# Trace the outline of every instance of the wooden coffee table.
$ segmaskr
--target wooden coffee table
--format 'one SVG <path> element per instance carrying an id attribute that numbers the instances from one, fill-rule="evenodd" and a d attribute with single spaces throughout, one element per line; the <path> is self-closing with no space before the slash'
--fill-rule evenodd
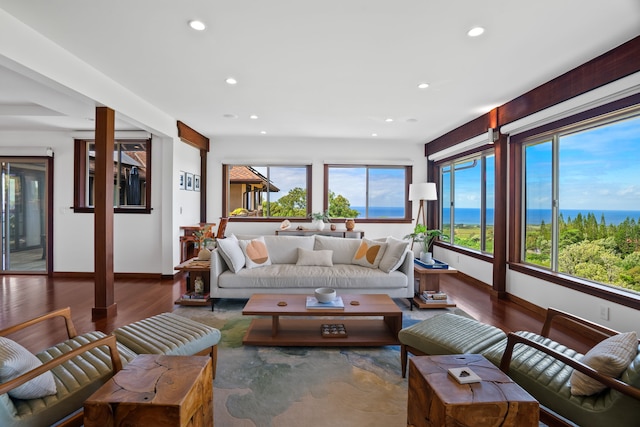
<path id="1" fill-rule="evenodd" d="M 250 345 L 279 346 L 382 346 L 399 344 L 398 335 L 402 325 L 402 311 L 387 294 L 351 295 L 339 294 L 345 305 L 345 309 L 306 309 L 306 295 L 272 294 L 254 294 L 243 308 L 243 315 L 270 316 L 252 320 L 243 340 L 243 344 Z M 322 324 L 344 324 L 347 334 L 346 338 L 323 337 L 321 333 Z"/>

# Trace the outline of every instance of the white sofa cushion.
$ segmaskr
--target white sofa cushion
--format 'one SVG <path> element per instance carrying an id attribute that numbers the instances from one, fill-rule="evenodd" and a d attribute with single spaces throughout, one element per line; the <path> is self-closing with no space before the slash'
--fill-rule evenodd
<path id="1" fill-rule="evenodd" d="M 405 289 L 414 285 L 408 283 L 407 275 L 399 271 L 386 273 L 379 270 L 351 264 L 335 264 L 330 268 L 319 266 L 298 266 L 294 264 L 274 264 L 256 269 L 243 269 L 236 274 L 229 270 L 222 272 L 218 278 L 218 288 L 251 289 L 282 292 L 283 289 L 291 288 L 308 289 L 311 295 L 316 287 L 332 287 L 340 290 L 346 294 L 351 289 L 385 289 L 400 288 Z"/>
<path id="2" fill-rule="evenodd" d="M 272 264 L 269 255 L 269 253 L 263 236 L 252 240 L 240 240 L 239 243 L 245 258 L 245 264 L 248 269 L 267 266 Z"/>
<path id="3" fill-rule="evenodd" d="M 332 257 L 334 251 L 328 250 L 320 250 L 316 251 L 310 250 L 310 251 L 302 248 L 298 248 L 298 259 L 295 265 L 302 266 L 325 266 L 329 267 L 333 266 Z"/>
<path id="4" fill-rule="evenodd" d="M 354 256 L 360 244 L 360 239 L 334 237 L 315 235 L 315 241 L 314 250 L 333 250 L 333 255 L 332 260 L 333 264 L 351 264 Z"/>
<path id="5" fill-rule="evenodd" d="M 378 268 L 387 273 L 397 270 L 403 262 L 406 255 L 406 252 L 409 246 L 409 241 L 397 239 L 391 236 L 386 238 L 387 247 L 381 260 L 380 261 Z"/>
<path id="6" fill-rule="evenodd" d="M 224 239 L 218 239 L 217 241 L 220 254 L 225 261 L 230 270 L 236 273 L 242 269 L 245 265 L 245 255 L 240 247 L 239 242 L 236 236 L 232 234 Z"/>
<path id="7" fill-rule="evenodd" d="M 295 264 L 298 259 L 298 249 L 301 248 L 310 251 L 314 249 L 314 244 L 315 240 L 313 235 L 309 236 L 264 236 L 265 241 L 268 249 L 272 264 Z"/>

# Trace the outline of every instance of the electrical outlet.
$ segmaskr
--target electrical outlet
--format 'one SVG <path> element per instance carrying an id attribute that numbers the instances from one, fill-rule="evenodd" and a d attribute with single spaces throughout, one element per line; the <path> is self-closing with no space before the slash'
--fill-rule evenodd
<path id="1" fill-rule="evenodd" d="M 600 305 L 600 319 L 605 320 L 609 320 L 609 307 L 604 305 Z"/>

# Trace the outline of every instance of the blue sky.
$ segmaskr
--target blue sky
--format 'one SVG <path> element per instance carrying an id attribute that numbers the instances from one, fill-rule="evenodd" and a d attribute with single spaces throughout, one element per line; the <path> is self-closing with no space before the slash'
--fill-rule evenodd
<path id="1" fill-rule="evenodd" d="M 560 209 L 574 209 L 600 211 L 605 210 L 640 210 L 640 116 L 609 125 L 560 137 L 560 191 Z M 530 207 L 548 208 L 551 204 L 551 144 L 541 144 L 527 149 L 528 177 L 529 181 L 535 177 L 536 185 L 529 186 Z"/>

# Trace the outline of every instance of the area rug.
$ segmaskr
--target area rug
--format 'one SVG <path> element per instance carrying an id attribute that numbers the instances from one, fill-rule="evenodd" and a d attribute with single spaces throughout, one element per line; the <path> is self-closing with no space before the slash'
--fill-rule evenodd
<path id="1" fill-rule="evenodd" d="M 401 377 L 399 346 L 369 347 L 262 347 L 242 345 L 242 338 L 253 317 L 240 314 L 247 300 L 223 299 L 216 303 L 214 313 L 206 307 L 178 307 L 175 313 L 218 328 L 223 333 L 218 352 L 217 374 L 214 383 L 214 423 L 216 427 L 288 427 L 301 426 L 322 427 L 360 426 L 401 427 L 407 424 L 407 380 Z M 403 311 L 403 327 L 436 315 L 448 312 L 465 313 L 457 309 L 444 309 L 410 310 L 407 300 L 397 299 L 396 303 Z"/>

